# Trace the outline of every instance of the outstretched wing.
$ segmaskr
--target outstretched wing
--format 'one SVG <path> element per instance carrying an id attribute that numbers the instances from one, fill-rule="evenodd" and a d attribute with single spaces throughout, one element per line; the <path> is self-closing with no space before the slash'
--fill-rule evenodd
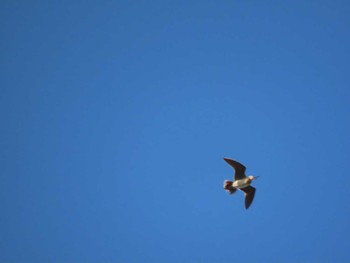
<path id="1" fill-rule="evenodd" d="M 224 159 L 228 164 L 234 168 L 235 172 L 235 180 L 237 180 L 242 179 L 246 177 L 245 173 L 246 167 L 240 163 L 236 161 L 229 158 L 224 158 Z"/>
<path id="2" fill-rule="evenodd" d="M 253 201 L 255 194 L 256 189 L 255 188 L 251 186 L 248 186 L 244 188 L 239 189 L 242 190 L 244 193 L 245 191 L 245 207 L 247 210 Z"/>

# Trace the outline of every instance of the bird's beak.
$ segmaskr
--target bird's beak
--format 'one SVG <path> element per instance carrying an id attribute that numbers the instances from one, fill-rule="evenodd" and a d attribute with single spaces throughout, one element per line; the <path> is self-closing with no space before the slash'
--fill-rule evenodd
<path id="1" fill-rule="evenodd" d="M 255 180 L 259 178 L 261 176 L 255 176 L 254 179 Z"/>

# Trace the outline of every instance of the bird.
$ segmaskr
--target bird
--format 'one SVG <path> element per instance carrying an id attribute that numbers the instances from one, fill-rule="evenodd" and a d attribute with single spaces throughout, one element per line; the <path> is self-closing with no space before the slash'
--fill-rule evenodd
<path id="1" fill-rule="evenodd" d="M 252 181 L 257 179 L 259 177 L 257 176 L 246 176 L 245 173 L 246 167 L 237 161 L 225 157 L 224 159 L 235 171 L 234 177 L 234 181 L 226 180 L 224 182 L 224 189 L 230 194 L 234 194 L 237 190 L 238 189 L 244 192 L 245 194 L 245 208 L 248 209 L 252 203 L 255 195 L 256 189 L 252 186 L 251 185 Z"/>

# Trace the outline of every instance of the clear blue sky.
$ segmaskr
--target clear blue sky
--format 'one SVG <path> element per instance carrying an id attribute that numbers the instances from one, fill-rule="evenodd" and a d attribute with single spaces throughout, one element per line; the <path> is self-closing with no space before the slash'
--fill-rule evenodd
<path id="1" fill-rule="evenodd" d="M 226 263 L 230 262 L 339 263 L 350 262 L 349 246 L 350 228 L 350 196 L 349 192 L 350 134 L 350 5 L 348 1 L 45 1 L 5 1 L 0 6 L 1 34 L 0 87 L 1 140 L 0 227 L 0 263 L 14 262 L 163 263 Z M 222 157 L 234 158 L 247 166 L 247 173 L 262 177 L 253 183 L 257 190 L 253 205 L 245 211 L 242 192 L 230 196 L 222 189 L 223 181 L 232 177 L 233 172 Z"/>

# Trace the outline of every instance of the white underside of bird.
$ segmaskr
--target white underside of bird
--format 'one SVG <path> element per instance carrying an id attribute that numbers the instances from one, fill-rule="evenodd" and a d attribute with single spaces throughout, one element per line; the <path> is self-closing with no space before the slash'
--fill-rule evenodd
<path id="1" fill-rule="evenodd" d="M 254 176 L 248 176 L 248 177 L 234 181 L 232 185 L 234 187 L 239 189 L 244 188 L 250 185 L 252 181 L 252 178 L 250 178 Z"/>

